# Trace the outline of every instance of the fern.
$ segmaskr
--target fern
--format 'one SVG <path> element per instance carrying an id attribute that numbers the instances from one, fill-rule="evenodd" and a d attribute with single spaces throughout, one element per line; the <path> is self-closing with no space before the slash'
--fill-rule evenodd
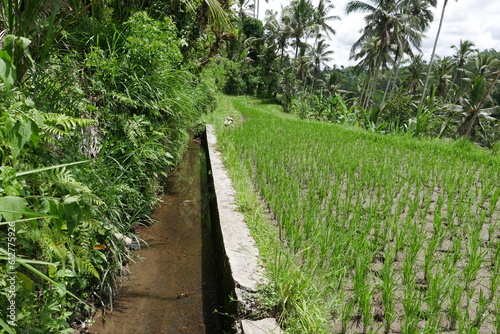
<path id="1" fill-rule="evenodd" d="M 123 122 L 123 127 L 126 138 L 136 147 L 140 146 L 142 140 L 148 137 L 148 133 L 152 124 L 141 116 L 134 115 L 133 117 L 128 119 Z"/>
<path id="2" fill-rule="evenodd" d="M 97 121 L 92 119 L 82 118 L 77 118 L 69 116 L 64 114 L 54 113 L 42 113 L 42 117 L 44 124 L 42 127 L 42 131 L 51 136 L 62 137 L 70 134 L 74 130 L 78 128 L 89 126 Z"/>
<path id="3" fill-rule="evenodd" d="M 92 240 L 96 240 L 96 234 L 100 234 L 96 227 L 99 224 L 93 224 L 89 222 L 84 222 L 78 232 L 71 237 L 62 230 L 53 228 L 50 224 L 43 224 L 40 229 L 40 233 L 37 239 L 36 234 L 32 234 L 34 241 L 39 243 L 43 252 L 42 258 L 50 262 L 59 263 L 58 267 L 53 268 L 53 272 L 63 269 L 68 269 L 75 274 L 84 275 L 90 275 L 99 279 L 100 276 L 98 270 L 92 261 L 91 252 L 97 252 L 93 248 Z"/>
<path id="4" fill-rule="evenodd" d="M 50 176 L 50 180 L 52 185 L 56 186 L 56 188 L 60 193 L 62 195 L 70 194 L 71 195 L 77 195 L 77 194 L 81 196 L 81 204 L 85 205 L 89 207 L 99 207 L 105 204 L 97 195 L 95 195 L 89 187 L 82 183 L 76 180 L 70 171 L 66 169 L 66 166 L 61 168 L 57 168 L 51 171 Z"/>

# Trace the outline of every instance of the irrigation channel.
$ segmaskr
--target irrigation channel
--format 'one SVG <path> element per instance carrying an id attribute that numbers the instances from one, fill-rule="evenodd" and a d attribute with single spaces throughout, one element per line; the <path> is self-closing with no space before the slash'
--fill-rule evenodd
<path id="1" fill-rule="evenodd" d="M 217 255 L 216 224 L 218 220 L 210 215 L 211 184 L 205 147 L 196 140 L 191 140 L 186 153 L 174 172 L 169 177 L 165 188 L 163 200 L 152 216 L 156 222 L 149 226 L 141 226 L 138 230 L 138 234 L 149 246 L 143 246 L 134 254 L 143 259 L 130 264 L 130 280 L 120 289 L 112 312 L 105 312 L 103 317 L 98 317 L 90 331 L 97 334 L 118 333 L 181 333 L 200 334 L 223 333 L 228 321 L 218 311 L 224 311 L 224 293 L 221 293 L 223 279 L 218 273 L 223 272 L 215 259 L 222 257 Z"/>

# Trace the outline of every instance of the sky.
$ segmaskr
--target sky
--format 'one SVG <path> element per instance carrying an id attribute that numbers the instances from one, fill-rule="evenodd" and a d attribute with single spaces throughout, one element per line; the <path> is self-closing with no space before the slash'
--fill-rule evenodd
<path id="1" fill-rule="evenodd" d="M 443 56 L 453 55 L 452 45 L 458 45 L 461 39 L 473 41 L 476 48 L 481 50 L 494 48 L 500 52 L 500 0 L 449 0 L 447 4 L 443 24 L 436 51 L 436 55 Z M 332 64 L 348 66 L 356 63 L 348 59 L 351 47 L 360 35 L 360 31 L 364 26 L 364 14 L 357 13 L 345 14 L 345 7 L 349 0 L 332 0 L 332 4 L 336 7 L 329 14 L 339 16 L 342 20 L 330 21 L 331 26 L 336 30 L 336 35 L 329 39 L 330 49 L 334 51 Z M 444 0 L 438 0 L 438 5 L 434 10 L 434 19 L 429 29 L 424 33 L 427 37 L 423 40 L 422 47 L 424 59 L 429 60 L 438 27 Z M 260 0 L 259 18 L 263 20 L 267 9 L 271 9 L 281 13 L 281 5 L 285 6 L 291 1 L 287 0 L 271 0 L 267 2 Z M 318 0 L 313 0 L 313 4 L 317 4 Z"/>

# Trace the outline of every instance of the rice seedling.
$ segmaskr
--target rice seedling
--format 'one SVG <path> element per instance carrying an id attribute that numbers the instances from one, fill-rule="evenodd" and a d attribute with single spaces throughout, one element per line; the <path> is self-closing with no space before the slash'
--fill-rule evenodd
<path id="1" fill-rule="evenodd" d="M 246 121 L 231 127 L 218 127 L 223 144 L 231 145 L 238 163 L 249 173 L 255 188 L 270 210 L 279 230 L 279 246 L 290 252 L 284 267 L 291 261 L 301 268 L 301 275 L 293 280 L 286 273 L 273 270 L 276 275 L 282 275 L 281 285 L 292 282 L 299 290 L 303 281 L 314 281 L 319 293 L 313 293 L 317 305 L 334 305 L 335 310 L 315 311 L 310 314 L 330 314 L 329 318 L 304 321 L 292 321 L 296 327 L 292 332 L 313 333 L 312 328 L 329 328 L 328 332 L 389 332 L 398 327 L 404 333 L 442 332 L 448 330 L 465 332 L 478 330 L 484 332 L 498 324 L 498 311 L 499 232 L 500 208 L 498 204 L 499 158 L 480 149 L 459 144 L 414 139 L 400 136 L 383 136 L 348 127 L 296 119 L 280 112 L 273 106 L 259 104 L 259 100 L 232 98 L 226 101 L 235 115 L 240 110 Z M 283 257 L 264 256 L 268 267 L 278 268 Z M 307 312 L 300 302 L 287 303 L 288 308 L 297 307 L 298 312 Z M 291 322 L 284 318 L 284 324 L 290 330 Z M 324 327 L 318 326 L 318 321 L 325 321 Z"/>

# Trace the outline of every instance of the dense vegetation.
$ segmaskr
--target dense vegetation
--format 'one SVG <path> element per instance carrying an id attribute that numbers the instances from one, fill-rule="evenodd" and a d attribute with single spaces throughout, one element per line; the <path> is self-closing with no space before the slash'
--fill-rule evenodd
<path id="1" fill-rule="evenodd" d="M 303 144 L 314 137 L 315 158 L 298 146 L 289 150 L 295 157 L 293 166 L 276 152 L 261 151 L 264 138 L 244 137 L 244 130 L 222 140 L 225 146 L 244 147 L 249 156 L 275 154 L 275 161 L 246 160 L 245 164 L 257 173 L 254 181 L 281 224 L 285 256 L 274 247 L 276 259 L 287 259 L 288 267 L 271 265 L 276 285 L 271 303 L 283 316 L 288 327 L 315 332 L 328 329 L 325 320 L 349 326 L 353 312 L 367 331 L 375 326 L 368 313 L 378 306 L 385 327 L 418 325 L 437 330 L 443 327 L 443 319 L 449 319 L 449 328 L 468 329 L 498 326 L 498 297 L 493 292 L 496 275 L 486 275 L 490 290 L 479 290 L 475 272 L 487 264 L 498 273 L 498 244 L 493 243 L 498 192 L 489 182 L 497 180 L 498 159 L 469 145 L 468 139 L 498 154 L 500 95 L 496 86 L 500 70 L 500 54 L 495 50 L 476 50 L 472 41 L 456 41 L 454 57 L 433 56 L 427 64 L 420 50 L 423 35 L 433 18 L 436 0 L 350 1 L 345 11 L 366 13 L 366 26 L 351 51 L 358 66 L 345 68 L 332 65 L 332 49 L 328 42 L 339 18 L 331 15 L 332 0 L 291 0 L 280 13 L 268 12 L 263 22 L 254 17 L 259 0 L 120 1 L 116 0 L 88 1 L 77 0 L 37 1 L 3 0 L 0 4 L 0 288 L 0 332 L 65 333 L 85 320 L 95 306 L 113 302 L 117 276 L 125 273 L 129 253 L 123 237 L 133 238 L 136 225 L 147 223 L 169 169 L 181 158 L 189 132 L 198 126 L 200 115 L 215 108 L 217 90 L 234 95 L 257 95 L 277 101 L 290 116 L 357 127 L 356 131 L 321 123 L 290 123 L 249 112 L 254 120 L 248 124 L 283 124 L 275 143 L 295 142 L 290 136 L 308 135 Z M 406 216 L 425 220 L 421 236 L 424 247 L 414 251 L 426 258 L 437 252 L 448 265 L 459 263 L 452 276 L 460 289 L 442 291 L 448 310 L 426 297 L 442 269 L 419 259 L 409 268 L 424 282 L 408 280 L 389 260 L 380 261 L 382 268 L 371 268 L 381 257 L 393 256 L 404 266 L 410 241 L 397 238 L 418 230 L 415 220 L 400 230 L 398 223 L 403 210 Z M 354 243 L 369 235 L 365 249 L 369 263 L 359 263 L 356 250 L 345 248 L 347 266 L 336 268 L 336 262 L 320 264 L 311 260 L 327 250 L 303 248 L 303 243 L 320 240 L 319 229 L 330 239 L 341 230 L 328 230 L 329 218 L 309 216 L 302 206 L 308 201 L 320 214 L 338 205 L 336 220 L 358 218 L 337 228 L 351 232 Z M 295 202 L 281 208 L 271 196 L 290 186 L 274 181 L 297 177 Z M 411 289 L 422 306 L 405 320 L 390 310 L 406 304 L 401 289 Z M 416 142 L 380 133 L 421 137 L 468 138 L 453 146 Z M 326 282 L 317 289 L 305 281 L 334 274 L 346 279 L 334 289 Z M 403 170 L 403 160 L 422 163 L 429 175 L 410 168 L 391 175 L 386 169 L 387 164 Z M 320 186 L 325 173 L 339 180 L 329 190 Z M 313 273 L 307 278 L 297 269 L 296 254 Z M 466 314 L 456 301 L 464 297 L 475 309 Z M 397 208 L 381 201 L 391 195 L 403 200 Z M 344 165 L 333 159 L 334 154 L 354 154 Z M 370 268 L 367 278 L 356 281 L 356 270 Z M 464 227 L 456 227 L 460 215 L 472 218 Z M 327 299 L 307 299 L 304 292 L 316 297 L 325 291 Z M 436 154 L 436 162 L 425 162 L 424 154 Z M 316 146 L 323 141 L 339 146 L 334 148 Z M 365 196 L 350 202 L 346 198 L 355 193 Z M 290 297 L 297 285 L 301 297 Z M 443 246 L 452 239 L 453 252 Z M 277 272 L 290 274 L 287 282 Z M 407 201 L 423 205 L 414 209 Z M 402 278 L 395 282 L 383 275 Z M 318 182 L 316 193 L 308 189 Z M 398 152 L 403 158 L 387 156 Z M 328 197 L 328 203 L 314 202 Z M 324 314 L 325 302 L 331 314 Z M 449 203 L 458 200 L 457 208 Z"/>
<path id="2" fill-rule="evenodd" d="M 485 147 L 493 147 L 500 137 L 500 97 L 496 85 L 500 69 L 500 53 L 493 49 L 477 51 L 472 40 L 456 40 L 453 56 L 442 57 L 433 54 L 429 63 L 420 49 L 424 35 L 434 18 L 437 0 L 421 0 L 388 1 L 382 0 L 350 1 L 345 8 L 347 14 L 356 12 L 365 13 L 365 27 L 351 49 L 351 59 L 358 63 L 354 67 L 334 66 L 334 51 L 339 45 L 330 45 L 329 38 L 335 31 L 335 26 L 341 24 L 339 17 L 332 15 L 333 0 L 294 0 L 284 7 L 281 13 L 267 11 L 264 23 L 246 15 L 242 7 L 241 33 L 238 41 L 230 41 L 226 68 L 230 70 L 224 92 L 235 95 L 246 94 L 274 98 L 283 105 L 285 111 L 299 115 L 304 118 L 361 126 L 372 131 L 388 133 L 411 133 L 415 136 L 427 136 L 455 138 L 465 136 Z M 449 2 L 445 1 L 443 11 Z"/>
<path id="3" fill-rule="evenodd" d="M 252 201 L 244 190 L 236 196 L 241 209 L 251 223 L 273 280 L 274 288 L 267 298 L 275 301 L 274 308 L 289 333 L 444 333 L 491 333 L 500 331 L 500 246 L 499 157 L 486 150 L 476 148 L 467 141 L 418 140 L 411 137 L 375 134 L 355 128 L 284 117 L 277 107 L 257 99 L 233 98 L 224 104 L 225 114 L 231 114 L 239 121 L 230 128 L 222 126 L 222 120 L 217 121 L 220 140 L 233 178 L 238 185 L 247 174 L 270 211 L 266 216 L 276 222 L 276 228 L 264 227 L 254 216 L 265 216 L 259 208 L 258 198 Z"/>
<path id="4" fill-rule="evenodd" d="M 11 333 L 65 333 L 74 331 L 71 326 L 85 320 L 95 306 L 113 302 L 116 276 L 125 272 L 129 254 L 123 238 L 132 237 L 135 226 L 147 222 L 160 193 L 162 181 L 184 151 L 190 129 L 196 126 L 199 115 L 213 108 L 216 85 L 208 62 L 221 31 L 230 27 L 220 4 L 210 13 L 202 9 L 208 3 L 195 1 L 180 4 L 142 1 L 93 1 L 35 1 L 23 2 L 7 0 L 1 3 L 0 96 L 0 217 L 0 256 L 2 263 L 0 270 L 0 331 Z M 218 24 L 214 26 L 214 14 L 219 13 Z"/>

